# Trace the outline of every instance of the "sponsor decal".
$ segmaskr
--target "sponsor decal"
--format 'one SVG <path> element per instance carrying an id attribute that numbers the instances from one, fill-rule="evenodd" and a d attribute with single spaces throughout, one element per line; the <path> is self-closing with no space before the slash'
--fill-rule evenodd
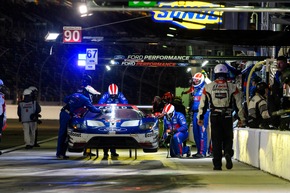
<path id="1" fill-rule="evenodd" d="M 177 63 L 177 66 L 181 66 L 184 67 L 190 65 L 187 63 Z"/>
<path id="2" fill-rule="evenodd" d="M 137 55 L 131 54 L 133 55 L 128 55 L 124 60 L 120 61 L 120 64 L 124 66 L 144 66 L 161 67 L 165 67 L 184 66 L 188 66 L 189 64 L 188 62 L 191 56 L 183 55 L 178 56 L 174 55 Z"/>
<path id="3" fill-rule="evenodd" d="M 134 65 L 137 66 L 149 66 L 164 67 L 172 67 L 176 66 L 176 63 L 166 62 L 138 62 Z"/>
<path id="4" fill-rule="evenodd" d="M 153 137 L 153 132 L 149 132 L 151 133 L 146 133 L 145 136 L 145 138 L 148 138 Z"/>
<path id="5" fill-rule="evenodd" d="M 71 132 L 70 135 L 76 137 L 81 137 L 81 133 Z"/>
<path id="6" fill-rule="evenodd" d="M 183 28 L 192 29 L 203 29 L 207 26 L 205 25 L 214 24 L 218 24 L 222 23 L 222 16 L 223 12 L 221 11 L 209 11 L 193 12 L 177 11 L 171 10 L 169 9 L 173 7 L 180 8 L 203 8 L 224 7 L 224 5 L 214 4 L 206 2 L 198 1 L 174 1 L 176 2 L 171 2 L 169 3 L 165 2 L 161 2 L 157 5 L 160 7 L 168 8 L 168 10 L 160 11 L 153 11 L 153 19 L 158 22 L 170 22 L 173 24 Z"/>
<path id="7" fill-rule="evenodd" d="M 135 66 L 135 62 L 133 61 L 124 61 L 120 64 L 122 65 L 129 66 Z"/>
<path id="8" fill-rule="evenodd" d="M 135 60 L 133 61 L 140 60 L 152 60 L 150 61 L 154 60 L 154 61 L 158 60 L 175 61 L 186 61 L 190 59 L 190 56 L 183 55 L 179 56 L 173 55 L 128 55 L 127 59 L 130 60 Z"/>
<path id="9" fill-rule="evenodd" d="M 123 55 L 115 55 L 114 58 L 116 60 L 125 59 L 125 56 Z"/>

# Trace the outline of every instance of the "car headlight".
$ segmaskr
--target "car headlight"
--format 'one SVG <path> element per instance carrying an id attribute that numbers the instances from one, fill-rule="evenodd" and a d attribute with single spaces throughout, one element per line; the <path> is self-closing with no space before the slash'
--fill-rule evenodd
<path id="1" fill-rule="evenodd" d="M 103 122 L 94 120 L 87 120 L 87 125 L 93 127 L 105 127 L 105 124 Z"/>
<path id="2" fill-rule="evenodd" d="M 80 129 L 81 128 L 81 124 L 77 123 L 78 124 L 73 124 L 71 125 L 74 130 Z"/>
<path id="3" fill-rule="evenodd" d="M 141 125 L 140 124 L 140 129 L 145 130 L 150 130 L 154 127 L 154 123 L 146 123 Z"/>

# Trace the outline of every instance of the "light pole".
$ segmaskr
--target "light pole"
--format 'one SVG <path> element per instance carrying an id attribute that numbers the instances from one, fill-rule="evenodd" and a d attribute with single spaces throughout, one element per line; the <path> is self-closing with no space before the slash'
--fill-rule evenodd
<path id="1" fill-rule="evenodd" d="M 123 92 L 123 87 L 124 77 L 128 67 L 130 66 L 126 66 L 125 70 L 123 71 L 121 85 L 121 92 Z"/>
<path id="2" fill-rule="evenodd" d="M 76 56 L 74 55 L 72 55 L 65 63 L 62 69 L 61 75 L 60 86 L 60 105 L 62 104 L 63 92 L 62 94 L 63 90 L 63 76 L 65 69 L 67 65 L 71 60 L 72 59 Z"/>
<path id="3" fill-rule="evenodd" d="M 18 91 L 19 83 L 18 85 L 19 81 L 19 74 L 20 68 L 22 64 L 28 55 L 32 53 L 33 51 L 32 50 L 25 55 L 24 56 L 18 65 L 16 76 L 16 97 L 14 102 L 16 102 L 18 97 Z"/>
<path id="4" fill-rule="evenodd" d="M 158 88 L 157 93 L 158 97 L 160 93 L 160 85 L 161 77 L 163 73 L 166 68 L 167 67 L 164 67 L 159 75 L 158 80 Z"/>
<path id="5" fill-rule="evenodd" d="M 42 72 L 45 65 L 51 56 L 50 54 L 44 61 L 42 64 L 40 71 L 39 82 L 38 88 L 39 92 L 38 96 L 39 98 L 39 102 L 41 98 L 41 94 L 42 88 L 41 90 L 42 76 Z"/>
<path id="6" fill-rule="evenodd" d="M 138 104 L 141 105 L 141 101 L 142 91 L 142 82 L 144 74 L 147 68 L 147 66 L 146 66 L 143 71 L 141 76 L 139 88 L 139 99 Z"/>

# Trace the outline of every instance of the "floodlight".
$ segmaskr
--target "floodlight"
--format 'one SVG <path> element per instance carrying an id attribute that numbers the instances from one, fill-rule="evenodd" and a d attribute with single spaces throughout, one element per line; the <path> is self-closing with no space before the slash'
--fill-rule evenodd
<path id="1" fill-rule="evenodd" d="M 79 10 L 80 14 L 87 14 L 88 13 L 88 9 L 86 5 L 87 4 L 82 4 L 79 6 Z"/>
<path id="2" fill-rule="evenodd" d="M 86 60 L 78 60 L 78 66 L 86 66 Z"/>
<path id="3" fill-rule="evenodd" d="M 210 61 L 207 60 L 203 61 L 204 62 L 200 65 L 203 67 L 207 64 L 208 64 L 208 62 Z"/>
<path id="4" fill-rule="evenodd" d="M 108 71 L 112 70 L 110 69 L 112 68 L 108 65 L 106 65 L 107 72 Z"/>
<path id="5" fill-rule="evenodd" d="M 45 37 L 45 41 L 54 41 L 58 38 L 59 34 L 60 33 L 51 33 L 49 31 Z"/>

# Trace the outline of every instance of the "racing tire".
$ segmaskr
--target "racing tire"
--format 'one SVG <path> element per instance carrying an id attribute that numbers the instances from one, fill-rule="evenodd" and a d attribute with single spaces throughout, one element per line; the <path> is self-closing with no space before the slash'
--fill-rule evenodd
<path id="1" fill-rule="evenodd" d="M 84 149 L 78 149 L 72 148 L 68 148 L 68 152 L 71 152 L 80 153 L 84 151 Z"/>
<path id="2" fill-rule="evenodd" d="M 143 152 L 146 153 L 154 153 L 158 152 L 158 148 L 154 148 L 156 149 L 143 149 Z"/>

